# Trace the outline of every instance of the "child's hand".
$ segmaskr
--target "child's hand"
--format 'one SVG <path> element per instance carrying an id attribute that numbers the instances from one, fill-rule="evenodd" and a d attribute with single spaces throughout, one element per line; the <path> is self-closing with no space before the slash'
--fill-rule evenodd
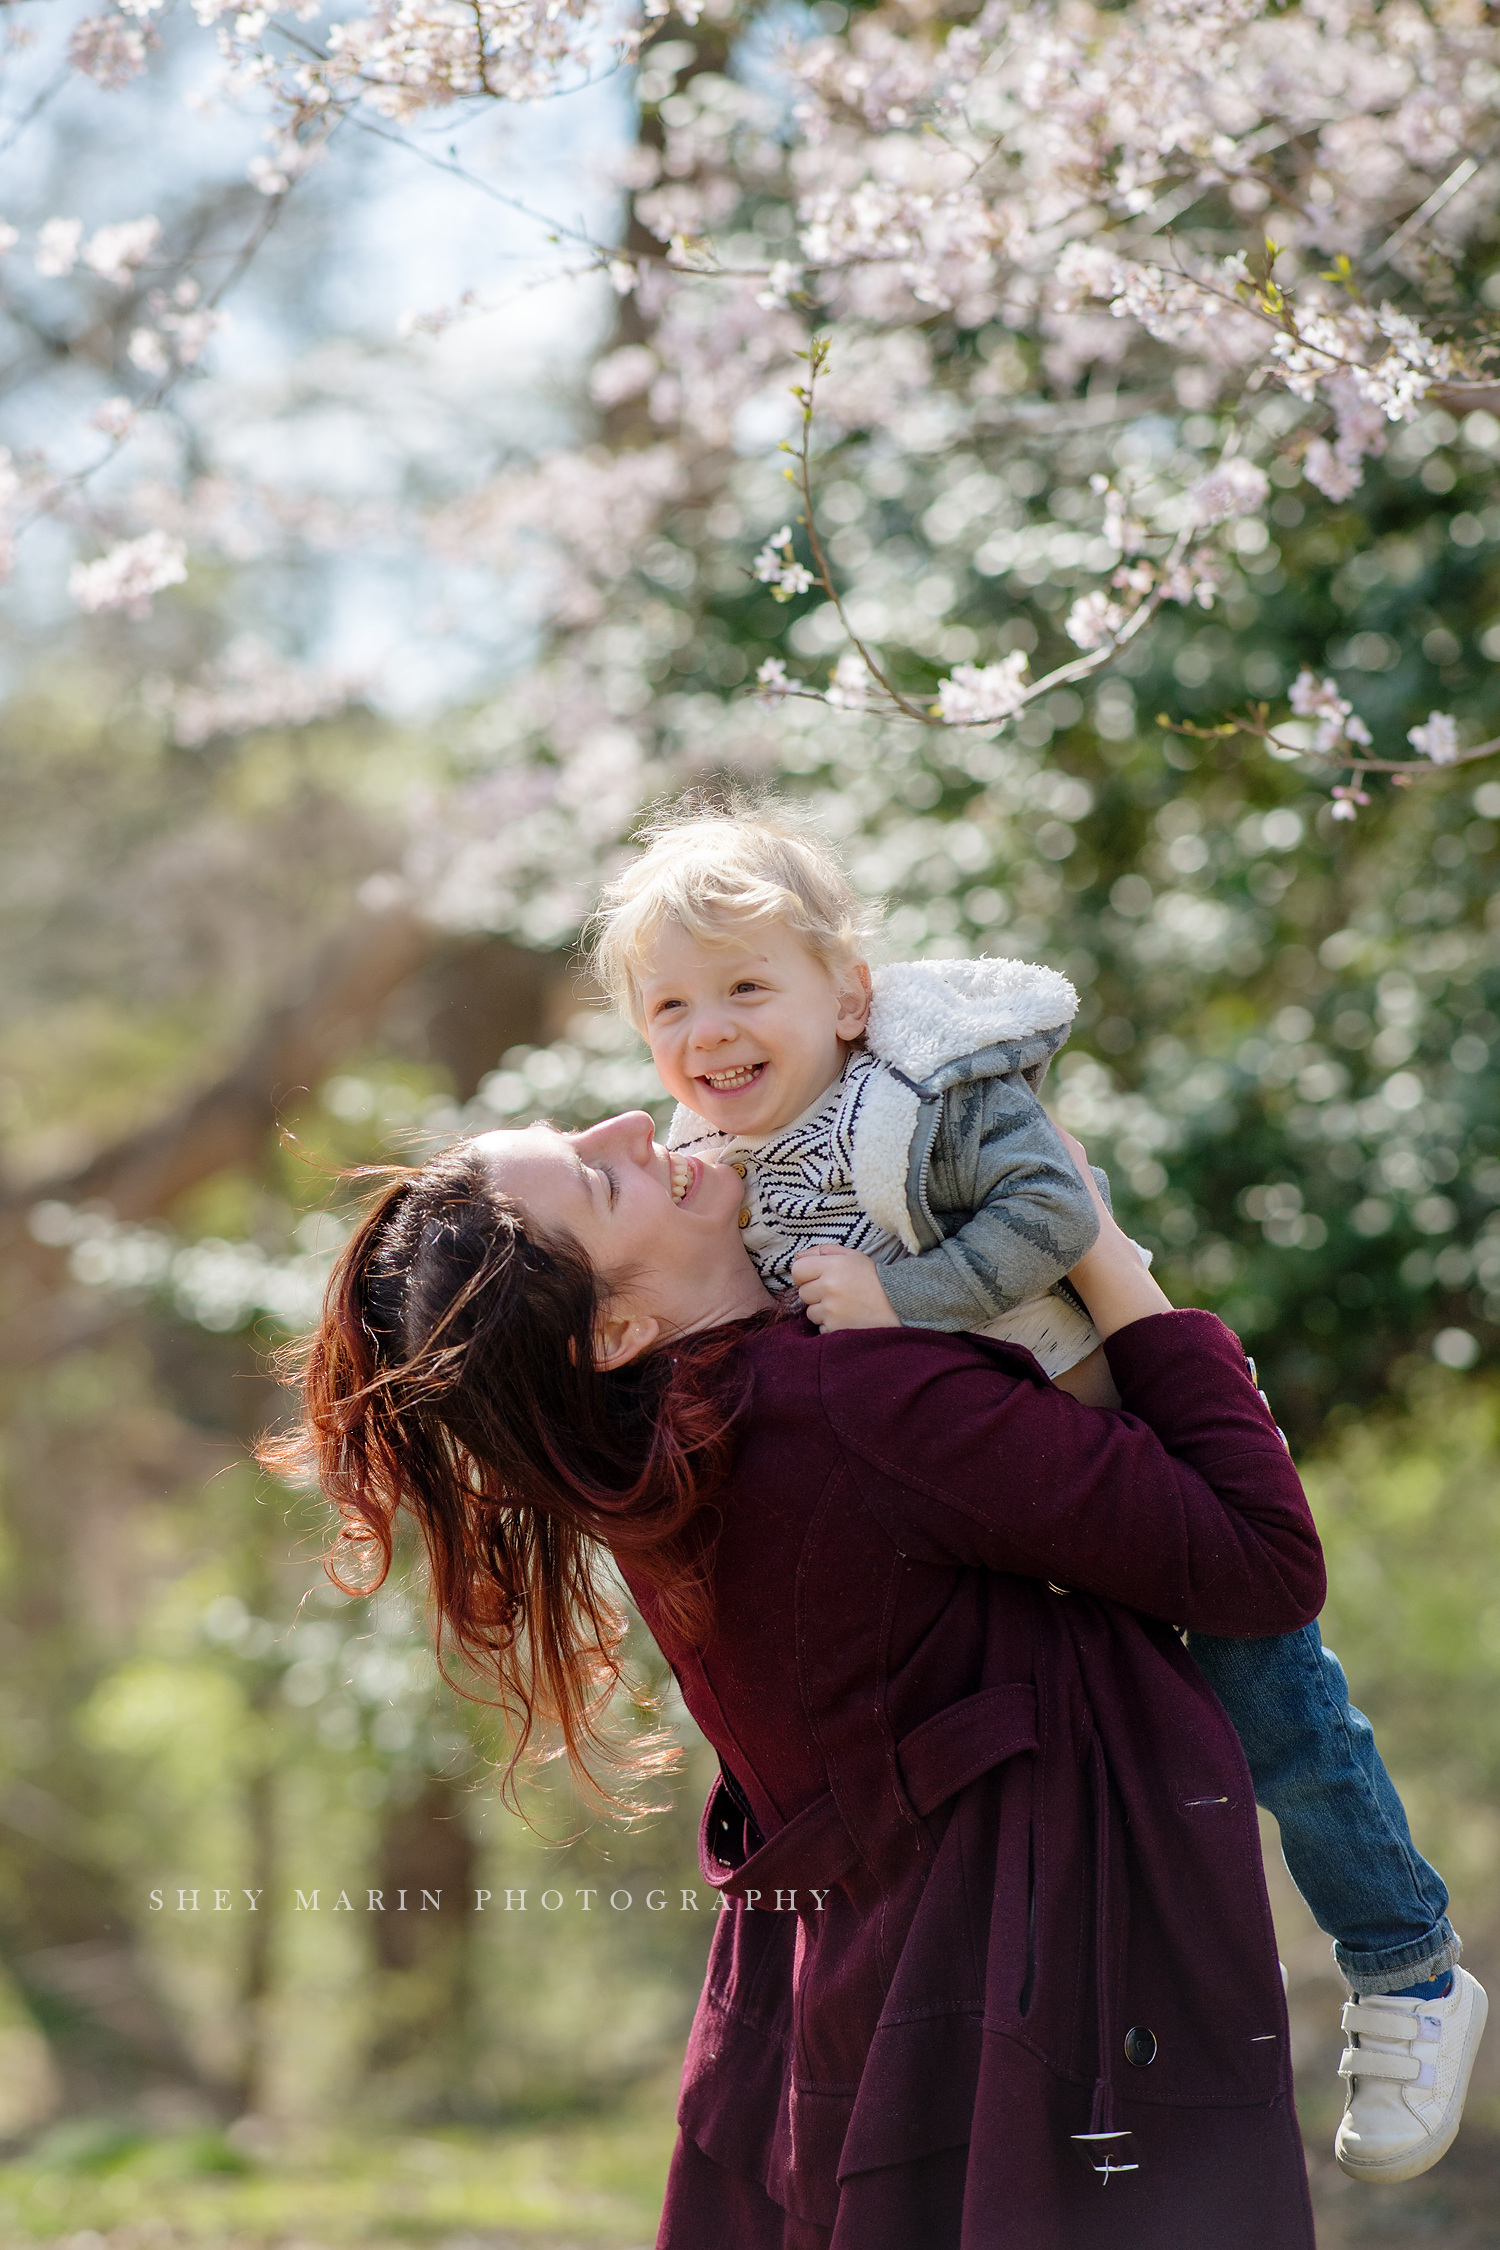
<path id="1" fill-rule="evenodd" d="M 875 1262 L 867 1254 L 837 1244 L 821 1245 L 798 1256 L 790 1270 L 810 1320 L 823 1331 L 898 1326 L 900 1322 L 885 1293 Z"/>

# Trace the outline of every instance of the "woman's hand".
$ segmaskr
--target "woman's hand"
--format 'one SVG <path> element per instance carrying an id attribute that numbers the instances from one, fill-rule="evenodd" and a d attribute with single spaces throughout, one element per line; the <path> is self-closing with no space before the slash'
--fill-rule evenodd
<path id="1" fill-rule="evenodd" d="M 1069 1277 L 1080 1294 L 1102 1339 L 1135 1321 L 1172 1309 L 1170 1302 L 1145 1266 L 1136 1245 L 1123 1233 L 1104 1203 L 1084 1150 L 1078 1140 L 1059 1127 L 1060 1135 L 1089 1191 L 1099 1218 L 1099 1234 L 1089 1252 L 1075 1265 Z"/>
<path id="2" fill-rule="evenodd" d="M 824 1332 L 902 1325 L 880 1282 L 878 1267 L 868 1255 L 839 1244 L 818 1245 L 800 1254 L 789 1269 L 810 1320 Z"/>

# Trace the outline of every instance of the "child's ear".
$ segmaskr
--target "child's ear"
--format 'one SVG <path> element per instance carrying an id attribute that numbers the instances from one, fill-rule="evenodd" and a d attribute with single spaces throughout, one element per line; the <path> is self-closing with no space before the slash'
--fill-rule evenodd
<path id="1" fill-rule="evenodd" d="M 869 964 L 863 960 L 857 959 L 846 964 L 841 972 L 837 991 L 838 1007 L 835 1027 L 838 1038 L 851 1042 L 860 1037 L 866 1029 L 872 1000 L 872 985 Z"/>

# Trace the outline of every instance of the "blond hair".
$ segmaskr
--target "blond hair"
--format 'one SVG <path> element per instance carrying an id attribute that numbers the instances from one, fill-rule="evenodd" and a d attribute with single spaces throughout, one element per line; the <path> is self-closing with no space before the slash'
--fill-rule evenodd
<path id="1" fill-rule="evenodd" d="M 603 892 L 588 935 L 589 966 L 619 1012 L 640 1030 L 639 978 L 665 925 L 674 925 L 706 945 L 727 943 L 736 924 L 772 919 L 795 934 L 813 956 L 832 970 L 861 955 L 880 930 L 880 905 L 857 894 L 831 846 L 809 819 L 782 802 L 731 800 L 723 804 L 682 804 L 646 824 L 635 836 L 647 848 Z"/>

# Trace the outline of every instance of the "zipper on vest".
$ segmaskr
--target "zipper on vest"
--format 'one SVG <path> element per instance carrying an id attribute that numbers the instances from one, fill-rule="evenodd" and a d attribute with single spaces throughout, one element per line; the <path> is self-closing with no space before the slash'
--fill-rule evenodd
<path id="1" fill-rule="evenodd" d="M 911 1213 L 914 1232 L 927 1237 L 921 1246 L 926 1249 L 938 1246 L 943 1237 L 931 1215 L 928 1199 L 928 1183 L 932 1153 L 942 1116 L 942 1096 L 918 1095 L 921 1106 L 919 1117 L 920 1154 L 917 1161 L 914 1190 L 909 1173 L 909 1201 L 914 1207 Z"/>

